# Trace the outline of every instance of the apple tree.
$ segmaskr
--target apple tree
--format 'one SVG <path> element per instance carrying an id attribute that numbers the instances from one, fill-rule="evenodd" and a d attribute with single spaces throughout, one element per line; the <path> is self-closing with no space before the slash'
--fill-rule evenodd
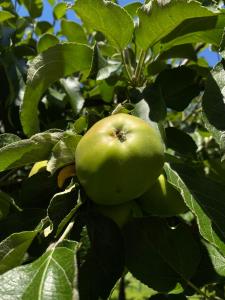
<path id="1" fill-rule="evenodd" d="M 102 300 L 225 299 L 225 95 L 225 43 L 224 39 L 225 13 L 223 1 L 198 0 L 155 0 L 137 1 L 121 6 L 120 1 L 90 0 L 60 1 L 50 0 L 1 0 L 0 5 L 0 224 L 0 299 L 5 300 Z M 215 55 L 217 62 L 213 67 L 209 59 L 209 55 Z M 119 123 L 113 128 L 111 121 L 121 117 Z M 44 18 L 47 10 L 49 19 Z"/>

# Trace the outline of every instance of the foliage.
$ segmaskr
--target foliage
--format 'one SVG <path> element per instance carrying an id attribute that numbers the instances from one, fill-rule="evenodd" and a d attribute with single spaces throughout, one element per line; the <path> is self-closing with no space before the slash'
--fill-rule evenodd
<path id="1" fill-rule="evenodd" d="M 150 0 L 143 3 L 137 2 L 121 7 L 117 1 L 94 0 L 56 1 L 2 0 L 0 4 L 0 226 L 0 299 L 7 300 L 21 299 L 88 300 L 109 299 L 113 300 L 152 299 L 224 299 L 225 271 L 225 109 L 224 103 L 225 71 L 225 56 L 224 39 L 225 13 L 223 1 Z M 169 217 L 162 217 L 143 214 L 136 198 L 131 218 L 124 226 L 119 227 L 110 216 L 95 208 L 77 179 L 74 153 L 77 145 L 84 134 L 95 123 L 105 117 L 119 112 L 128 113 L 139 117 L 158 129 L 165 144 L 166 161 L 164 167 L 165 178 L 181 195 L 188 209 L 186 213 Z M 200 54 L 205 48 L 217 53 L 221 60 L 213 69 Z M 50 9 L 52 21 L 41 18 L 47 5 Z M 29 173 L 36 162 L 44 161 L 38 171 Z M 20 15 L 21 10 L 26 12 L 25 16 Z"/>

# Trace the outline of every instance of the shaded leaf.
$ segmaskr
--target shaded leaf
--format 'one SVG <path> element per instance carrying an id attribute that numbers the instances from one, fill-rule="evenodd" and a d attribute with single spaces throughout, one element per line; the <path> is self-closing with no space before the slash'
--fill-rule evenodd
<path id="1" fill-rule="evenodd" d="M 30 65 L 28 72 L 28 78 L 25 93 L 21 107 L 21 122 L 25 133 L 30 136 L 39 130 L 39 125 L 37 109 L 41 97 L 47 88 L 54 82 L 60 78 L 82 70 L 87 70 L 90 68 L 92 56 L 92 50 L 87 46 L 79 44 L 69 43 L 64 43 L 52 47 L 42 53 L 35 58 Z"/>
<path id="2" fill-rule="evenodd" d="M 197 269 L 200 259 L 200 251 L 197 243 L 193 237 L 191 232 L 187 225 L 183 224 L 179 224 L 174 228 L 170 228 L 164 220 L 159 218 L 138 218 L 125 225 L 124 229 L 125 247 L 126 265 L 132 274 L 143 283 L 156 290 L 162 292 L 168 292 L 172 290 L 178 282 L 182 282 L 191 278 Z"/>
<path id="3" fill-rule="evenodd" d="M 201 90 L 200 85 L 199 87 L 197 73 L 194 69 L 188 67 L 182 66 L 175 68 L 171 69 L 167 69 L 161 72 L 158 76 L 154 85 L 158 85 L 161 91 L 162 96 L 168 108 L 173 109 L 177 111 L 182 111 L 188 106 L 190 102 L 194 97 L 198 96 Z"/>
<path id="4" fill-rule="evenodd" d="M 41 220 L 45 218 L 46 216 L 46 211 L 42 209 L 25 209 L 22 211 L 18 212 L 9 214 L 7 218 L 1 221 L 0 222 L 0 229 L 1 227 L 0 236 L 0 240 L 6 239 L 9 236 L 15 233 L 18 233 L 26 231 L 34 231 L 36 227 L 40 224 Z"/>
<path id="5" fill-rule="evenodd" d="M 225 78 L 224 62 L 223 61 L 217 65 L 211 72 L 208 77 L 206 83 L 205 91 L 203 95 L 202 102 L 202 106 L 204 114 L 204 118 L 205 124 L 207 128 L 211 133 L 221 148 L 223 156 L 223 161 L 225 158 L 225 100 L 224 96 Z"/>
<path id="6" fill-rule="evenodd" d="M 63 219 L 67 216 L 74 207 L 76 207 L 78 196 L 78 190 L 76 186 L 72 186 L 64 191 L 56 194 L 52 198 L 48 207 L 48 215 L 53 225 L 53 231 L 55 234 L 57 230 L 59 225 Z"/>
<path id="7" fill-rule="evenodd" d="M 0 192 L 0 220 L 4 219 L 7 215 L 9 211 L 10 206 L 13 202 L 12 198 L 8 195 L 5 193 L 1 191 Z"/>
<path id="8" fill-rule="evenodd" d="M 121 50 L 127 46 L 130 41 L 132 37 L 134 26 L 133 22 L 130 16 L 124 9 L 110 1 L 95 0 L 94 4 L 92 0 L 77 0 L 74 5 L 74 8 L 76 12 L 85 23 L 92 28 L 103 33 L 113 46 Z M 123 28 L 123 30 L 120 29 Z"/>
<path id="9" fill-rule="evenodd" d="M 114 223 L 113 221 L 98 214 L 97 215 L 89 213 L 85 218 L 86 225 L 82 231 L 81 246 L 78 253 L 79 275 L 78 280 L 80 296 L 80 300 L 92 299 L 93 300 L 98 300 L 99 298 L 106 299 L 109 295 L 116 282 L 122 274 L 124 267 L 124 255 L 123 242 L 120 230 Z"/>
<path id="10" fill-rule="evenodd" d="M 164 169 L 165 169 L 168 181 L 176 186 L 180 191 L 186 204 L 196 217 L 197 218 L 200 234 L 209 242 L 219 248 L 222 253 L 225 254 L 225 219 L 224 215 L 225 209 L 224 196 L 225 190 L 225 186 L 220 183 L 216 182 L 209 178 L 207 178 L 201 169 L 190 167 L 184 164 L 178 164 L 172 163 L 171 167 L 166 163 Z"/>
<path id="11" fill-rule="evenodd" d="M 196 157 L 197 150 L 197 146 L 191 136 L 186 133 L 185 132 L 174 127 L 167 127 L 165 130 L 167 143 L 166 141 L 167 147 L 168 147 L 172 149 L 182 155 Z"/>
<path id="12" fill-rule="evenodd" d="M 28 11 L 31 17 L 34 18 L 40 17 L 42 13 L 43 7 L 43 1 L 41 0 L 20 0 L 20 3 L 23 4 Z"/>

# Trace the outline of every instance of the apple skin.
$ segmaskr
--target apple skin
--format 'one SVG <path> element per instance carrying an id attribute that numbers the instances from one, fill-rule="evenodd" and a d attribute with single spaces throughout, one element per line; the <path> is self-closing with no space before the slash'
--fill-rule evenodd
<path id="1" fill-rule="evenodd" d="M 151 215 L 159 216 L 164 217 L 169 217 L 184 213 L 188 210 L 188 209 L 184 202 L 183 198 L 178 190 L 171 184 L 167 181 L 165 176 L 162 173 L 158 178 L 154 185 L 145 193 L 138 199 L 139 204 L 144 213 Z"/>
<path id="2" fill-rule="evenodd" d="M 76 174 L 87 195 L 96 203 L 106 205 L 117 205 L 136 198 L 143 194 L 155 181 L 161 172 L 164 162 L 164 148 L 159 133 L 152 127 L 148 123 L 137 117 L 121 113 L 104 118 L 93 125 L 81 139 L 77 146 L 75 154 Z"/>
<path id="3" fill-rule="evenodd" d="M 111 219 L 121 228 L 134 216 L 139 215 L 141 214 L 140 209 L 136 202 L 134 201 L 130 201 L 117 205 L 101 205 L 95 204 L 94 206 L 94 210 Z"/>

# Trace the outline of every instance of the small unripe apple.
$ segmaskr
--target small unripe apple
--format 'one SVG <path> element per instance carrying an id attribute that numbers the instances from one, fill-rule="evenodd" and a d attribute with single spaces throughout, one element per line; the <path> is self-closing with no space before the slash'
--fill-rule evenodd
<path id="1" fill-rule="evenodd" d="M 111 219 L 121 228 L 134 216 L 139 215 L 139 217 L 141 213 L 139 207 L 135 201 L 129 201 L 122 204 L 116 205 L 99 205 L 95 204 L 94 206 L 94 210 Z"/>
<path id="2" fill-rule="evenodd" d="M 166 217 L 174 216 L 180 214 L 185 213 L 188 209 L 184 202 L 183 198 L 179 191 L 171 184 L 167 181 L 165 176 L 162 173 L 158 178 L 154 185 L 145 193 L 140 197 L 138 201 L 140 206 L 145 213 L 151 215 Z"/>
<path id="3" fill-rule="evenodd" d="M 119 113 L 105 118 L 93 125 L 81 139 L 77 146 L 75 154 L 76 172 L 78 179 L 89 197 L 96 203 L 106 205 L 113 205 L 120 204 L 138 197 L 144 193 L 155 181 L 161 172 L 164 161 L 164 148 L 159 133 L 149 124 L 140 118 L 123 113 Z"/>

